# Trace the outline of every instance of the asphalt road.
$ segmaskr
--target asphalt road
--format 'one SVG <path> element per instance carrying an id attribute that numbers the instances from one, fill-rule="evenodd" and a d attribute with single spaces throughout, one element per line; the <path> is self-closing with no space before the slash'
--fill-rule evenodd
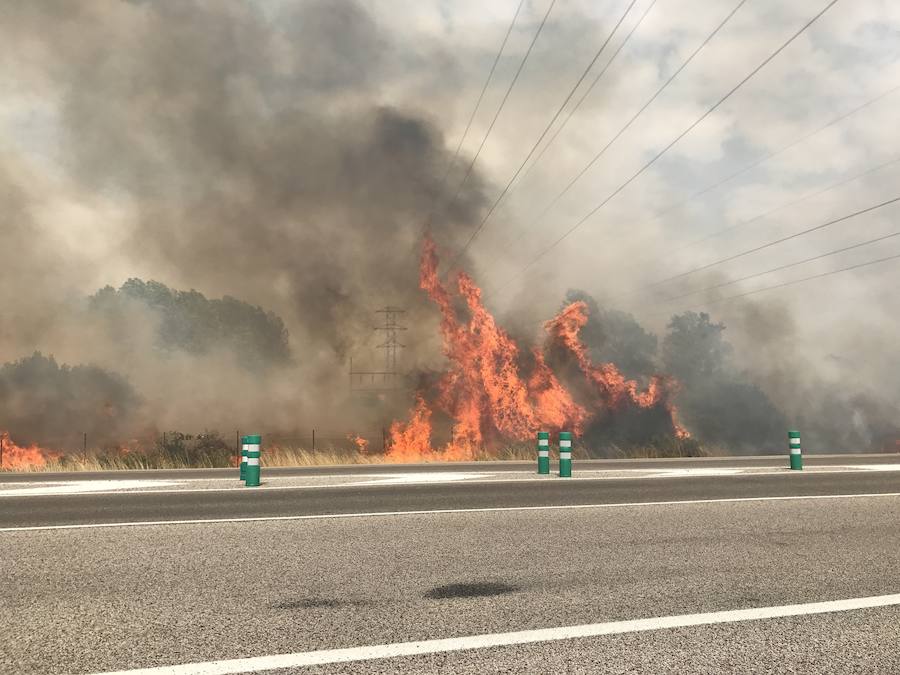
<path id="1" fill-rule="evenodd" d="M 429 513 L 382 516 L 0 532 L 0 673 L 87 673 L 319 650 L 886 595 L 900 592 L 900 496 L 866 496 L 806 499 L 801 496 L 900 493 L 900 472 L 793 474 L 624 480 L 410 485 L 200 493 L 136 493 L 0 499 L 0 527 L 244 516 L 593 504 L 592 508 Z M 283 670 L 307 673 L 534 673 L 900 672 L 900 605 L 881 608 L 679 628 Z"/>
<path id="2" fill-rule="evenodd" d="M 670 479 L 566 480 L 550 477 L 544 481 L 489 483 L 448 483 L 351 487 L 325 487 L 253 491 L 249 489 L 217 492 L 119 493 L 60 495 L 0 498 L 0 527 L 44 526 L 115 522 L 238 518 L 480 508 L 548 506 L 603 503 L 622 503 L 836 494 L 900 492 L 900 472 L 840 473 L 787 472 L 776 475 L 699 476 Z"/>
<path id="3" fill-rule="evenodd" d="M 355 474 L 374 475 L 402 472 L 423 473 L 470 471 L 532 471 L 536 462 L 499 461 L 495 462 L 473 462 L 353 465 L 264 468 L 265 474 L 273 476 L 315 476 Z M 50 482 L 96 480 L 130 480 L 197 478 L 226 478 L 234 476 L 234 469 L 212 469 L 139 470 L 88 472 L 0 472 L 0 482 Z M 785 467 L 788 461 L 787 454 L 729 457 L 576 460 L 576 468 L 597 470 L 608 469 L 638 468 L 642 469 L 692 467 Z M 829 466 L 860 463 L 873 464 L 889 464 L 900 463 L 900 453 L 857 454 L 816 454 L 804 453 L 804 463 L 809 466 Z"/>

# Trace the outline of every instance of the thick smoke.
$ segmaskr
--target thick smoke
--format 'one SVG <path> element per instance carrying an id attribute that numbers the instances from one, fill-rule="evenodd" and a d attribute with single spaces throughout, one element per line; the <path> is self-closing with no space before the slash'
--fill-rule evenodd
<path id="1" fill-rule="evenodd" d="M 411 309 L 409 347 L 426 344 L 434 325 L 415 318 L 416 307 L 426 306 L 417 286 L 417 247 L 425 219 L 436 204 L 431 226 L 437 241 L 458 242 L 484 202 L 481 177 L 473 173 L 455 201 L 449 199 L 460 178 L 460 166 L 441 182 L 450 158 L 442 132 L 422 114 L 381 104 L 380 80 L 395 63 L 393 47 L 362 7 L 351 0 L 324 0 L 279 6 L 215 0 L 191 2 L 6 3 L 0 30 L 6 48 L 1 68 L 40 95 L 36 106 L 51 105 L 59 136 L 39 138 L 57 163 L 52 173 L 59 185 L 38 185 L 16 169 L 22 149 L 3 147 L 0 215 L 6 263 L 0 267 L 5 313 L 0 356 L 9 361 L 38 348 L 74 363 L 92 362 L 126 374 L 148 401 L 148 413 L 162 427 L 199 428 L 237 422 L 265 427 L 348 422 L 347 365 L 349 357 L 374 338 L 375 309 L 387 303 Z M 175 289 L 197 289 L 212 298 L 228 295 L 275 312 L 287 325 L 293 359 L 278 369 L 252 374 L 228 350 L 158 352 L 159 314 L 131 303 L 128 329 L 93 318 L 84 299 L 103 285 L 117 286 L 132 275 L 156 279 Z M 86 225 L 87 239 L 66 242 L 67 214 L 46 213 L 67 193 L 89 196 L 106 220 Z M 48 229 L 60 245 L 48 247 Z M 406 362 L 419 358 L 411 348 Z"/>
<path id="2" fill-rule="evenodd" d="M 418 34 L 404 35 L 402 45 L 356 0 L 251 3 L 237 0 L 128 1 L 7 0 L 0 9 L 0 72 L 6 85 L 0 116 L 8 133 L 0 141 L 0 363 L 11 363 L 0 424 L 40 441 L 36 410 L 64 404 L 51 427 L 85 426 L 85 410 L 41 382 L 83 382 L 102 411 L 108 392 L 122 391 L 123 417 L 109 429 L 245 429 L 374 428 L 404 415 L 412 397 L 363 402 L 348 393 L 347 369 L 352 356 L 358 367 L 378 370 L 374 310 L 388 303 L 406 308 L 403 367 L 414 373 L 442 367 L 436 312 L 418 288 L 418 249 L 427 214 L 437 246 L 452 256 L 495 194 L 476 169 L 454 201 L 467 156 L 442 180 L 456 140 L 417 106 L 430 88 L 429 110 L 450 106 L 460 80 L 457 56 L 411 44 Z M 583 284 L 598 297 L 582 335 L 595 362 L 614 361 L 628 377 L 643 379 L 669 370 L 683 382 L 677 400 L 686 424 L 703 441 L 733 450 L 782 450 L 785 426 L 802 428 L 806 446 L 821 451 L 879 449 L 898 435 L 897 318 L 888 298 L 874 298 L 848 322 L 825 312 L 800 330 L 787 304 L 763 297 L 711 308 L 711 318 L 681 314 L 652 323 L 655 297 L 617 295 L 665 274 L 650 266 L 668 255 L 670 222 L 639 226 L 635 203 L 621 203 L 586 241 L 571 238 L 569 265 L 545 259 L 503 321 L 530 343 L 569 282 Z M 494 135 L 516 145 L 540 131 L 552 85 L 569 86 L 559 72 L 576 60 L 552 40 L 572 32 L 598 35 L 609 27 L 561 9 L 561 25 L 550 26 L 537 51 Z M 547 201 L 534 176 L 555 185 L 571 173 L 559 166 L 573 149 L 562 136 L 557 149 L 517 194 L 527 205 L 479 239 L 489 306 L 492 289 L 529 258 L 520 247 L 489 247 L 530 222 Z M 545 222 L 536 246 L 582 216 L 584 207 L 619 183 L 641 149 L 625 138 L 581 196 Z M 572 145 L 585 154 L 619 122 L 617 82 L 639 82 L 631 63 L 624 78 L 612 68 L 588 112 L 572 119 L 583 132 Z M 175 303 L 167 309 L 130 296 L 134 278 L 162 283 Z M 676 180 L 677 195 L 664 194 L 660 176 L 633 193 L 640 202 L 676 202 L 690 190 Z M 35 349 L 86 370 L 22 366 Z M 634 136 L 668 138 L 670 109 L 659 105 L 660 127 Z M 832 300 L 825 289 L 802 302 L 828 309 Z M 655 63 L 637 63 L 660 78 L 666 75 Z M 590 39 L 562 40 L 586 51 Z M 632 227 L 653 245 L 648 256 Z M 204 335 L 186 337 L 177 332 L 194 326 Z M 660 289 L 664 296 L 684 291 L 677 285 Z M 694 234 L 685 211 L 684 239 Z M 690 301 L 716 301 L 709 292 Z M 846 292 L 843 307 L 859 296 Z"/>

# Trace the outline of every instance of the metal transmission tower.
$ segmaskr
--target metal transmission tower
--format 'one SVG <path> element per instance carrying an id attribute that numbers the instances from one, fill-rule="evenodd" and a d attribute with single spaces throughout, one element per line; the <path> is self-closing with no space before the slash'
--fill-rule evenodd
<path id="1" fill-rule="evenodd" d="M 384 369 L 380 371 L 368 371 L 354 370 L 352 357 L 350 361 L 350 392 L 358 393 L 394 391 L 401 388 L 400 375 L 397 371 L 397 351 L 405 346 L 398 341 L 398 333 L 408 329 L 398 323 L 398 317 L 405 314 L 405 310 L 395 307 L 387 306 L 375 312 L 384 315 L 384 324 L 375 328 L 376 331 L 385 331 L 385 341 L 376 348 L 384 350 Z"/>
<path id="2" fill-rule="evenodd" d="M 377 347 L 385 350 L 385 372 L 396 374 L 396 355 L 399 348 L 405 347 L 405 345 L 399 343 L 397 337 L 398 331 L 404 331 L 408 329 L 397 324 L 397 317 L 405 314 L 405 310 L 394 307 L 388 306 L 375 312 L 379 314 L 384 314 L 384 326 L 375 329 L 385 331 L 385 341 Z"/>

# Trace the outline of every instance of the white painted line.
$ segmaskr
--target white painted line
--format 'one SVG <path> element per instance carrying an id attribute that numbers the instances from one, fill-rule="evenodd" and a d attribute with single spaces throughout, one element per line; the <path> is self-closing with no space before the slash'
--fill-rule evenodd
<path id="1" fill-rule="evenodd" d="M 94 674 L 99 675 L 223 675 L 319 665 L 352 662 L 490 648 L 678 628 L 821 614 L 900 605 L 900 594 L 893 594 L 833 601 L 745 609 L 590 624 L 409 642 L 243 658 Z"/>
<path id="2" fill-rule="evenodd" d="M 685 477 L 728 476 L 731 475 L 766 475 L 770 472 L 762 472 L 754 473 L 749 469 L 737 467 L 739 468 L 679 468 L 656 470 L 652 477 L 664 477 L 668 478 Z"/>
<path id="3" fill-rule="evenodd" d="M 699 469 L 696 473 L 681 469 L 661 470 L 621 470 L 614 473 L 634 473 L 634 475 L 596 475 L 597 471 L 585 470 L 565 481 L 608 481 L 644 479 L 649 480 L 687 478 L 698 478 L 718 476 L 771 476 L 778 475 L 797 480 L 807 477 L 825 474 L 864 473 L 883 471 L 900 471 L 900 465 L 871 465 L 854 467 L 808 467 L 802 472 L 792 471 L 786 466 L 771 471 L 740 468 L 739 473 L 733 473 L 734 469 Z M 268 478 L 264 478 L 263 485 L 247 491 L 237 479 L 234 487 L 188 488 L 152 488 L 132 489 L 130 494 L 164 494 L 214 492 L 235 492 L 249 494 L 272 490 L 298 490 L 331 489 L 351 487 L 376 487 L 401 483 L 405 485 L 428 484 L 435 481 L 416 481 L 412 479 L 387 483 L 372 481 L 309 484 L 305 485 L 267 485 Z M 468 484 L 545 482 L 552 478 L 534 475 L 530 471 L 528 477 L 512 478 L 468 478 L 464 482 Z M 30 494 L 22 489 L 13 489 L 5 487 L 11 485 L 27 485 L 27 483 L 0 483 L 0 498 L 24 496 L 41 496 L 46 493 Z M 113 490 L 90 490 L 91 495 L 125 494 L 123 489 Z M 201 480 L 221 480 L 217 479 L 192 479 L 192 483 Z M 872 468 L 878 466 L 891 467 L 886 469 Z M 66 493 L 76 496 L 80 493 L 74 492 Z M 455 482 L 449 479 L 441 482 Z M 188 481 L 175 481 L 170 484 Z M 136 481 L 122 481 L 131 483 Z"/>
<path id="4" fill-rule="evenodd" d="M 442 483 L 460 481 L 468 481 L 477 482 L 477 479 L 488 478 L 495 474 L 483 473 L 437 472 L 431 473 L 416 473 L 384 474 L 379 477 L 357 482 L 339 484 L 343 487 L 373 485 Z"/>
<path id="5" fill-rule="evenodd" d="M 0 496 L 11 496 L 16 497 L 31 496 L 83 494 L 107 494 L 130 490 L 156 491 L 153 488 L 167 488 L 178 484 L 178 481 L 147 480 L 92 480 L 88 481 L 68 481 L 53 483 L 24 483 L 11 485 L 21 485 L 25 486 L 0 489 Z"/>
<path id="6" fill-rule="evenodd" d="M 853 471 L 883 471 L 887 472 L 894 471 L 900 471 L 900 464 L 874 464 L 870 465 L 845 465 L 840 468 Z"/>
<path id="7" fill-rule="evenodd" d="M 232 523 L 292 521 L 397 516 L 431 515 L 469 513 L 491 513 L 572 510 L 711 504 L 778 501 L 792 501 L 869 498 L 900 497 L 900 491 L 890 493 L 858 493 L 830 495 L 812 495 L 710 499 L 591 504 L 501 507 L 367 512 L 285 516 L 268 516 L 210 519 L 193 519 L 158 521 L 135 521 L 57 525 L 9 527 L 0 528 L 0 532 L 91 529 L 121 527 Z"/>
<path id="8" fill-rule="evenodd" d="M 802 472 L 792 471 L 786 466 L 771 470 L 759 470 L 767 467 L 739 469 L 728 468 L 687 470 L 683 469 L 661 469 L 583 470 L 565 481 L 609 481 L 643 479 L 698 478 L 717 476 L 769 476 L 778 475 L 801 481 L 806 477 L 826 474 L 900 471 L 900 464 L 885 465 L 829 466 L 808 467 Z M 270 477 L 264 477 L 262 486 L 248 490 L 235 478 L 235 487 L 182 488 L 163 489 L 151 488 L 132 490 L 130 494 L 163 494 L 213 492 L 243 492 L 247 494 L 270 490 L 303 490 L 354 487 L 379 487 L 375 481 L 362 481 L 300 485 L 266 485 Z M 467 478 L 464 482 L 468 484 L 546 482 L 552 478 L 534 475 L 529 470 L 528 477 L 512 478 Z M 0 483 L 0 498 L 23 496 L 42 496 L 38 494 L 28 494 L 25 490 L 9 486 L 28 485 L 32 483 Z M 123 494 L 123 490 L 92 490 L 91 495 Z M 401 482 L 406 485 L 427 484 L 431 481 L 417 482 L 411 478 Z M 223 479 L 189 479 L 193 482 Z M 173 481 L 168 484 L 184 483 L 189 481 Z M 503 475 L 510 472 L 502 472 L 488 475 Z M 623 475 L 601 475 L 609 472 Z M 126 480 L 129 484 L 138 481 Z M 72 492 L 73 497 L 79 493 Z M 423 474 L 408 474 L 414 476 Z"/>

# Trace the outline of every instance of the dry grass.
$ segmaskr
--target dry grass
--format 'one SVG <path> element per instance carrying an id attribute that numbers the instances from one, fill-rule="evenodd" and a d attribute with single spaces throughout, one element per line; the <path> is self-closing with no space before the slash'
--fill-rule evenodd
<path id="1" fill-rule="evenodd" d="M 30 465 L 13 468 L 3 467 L 0 471 L 11 472 L 80 472 L 125 470 L 223 468 L 222 464 L 216 464 L 208 462 L 188 463 L 177 457 L 146 456 L 136 453 L 120 456 L 89 453 L 85 455 L 67 455 L 55 460 L 48 460 L 43 466 Z M 336 448 L 311 450 L 297 447 L 269 446 L 264 448 L 261 454 L 261 466 L 266 467 L 290 467 L 381 464 L 390 463 L 382 454 L 364 454 L 354 450 Z M 530 460 L 534 458 L 534 450 L 510 446 L 495 453 L 482 452 L 475 457 L 476 461 Z"/>
<path id="2" fill-rule="evenodd" d="M 3 467 L 0 471 L 35 472 L 70 472 L 157 469 L 223 468 L 223 464 L 204 461 L 189 463 L 177 456 L 169 457 L 157 454 L 150 456 L 135 452 L 121 455 L 88 452 L 87 456 L 78 454 L 66 455 L 58 459 L 47 461 L 43 466 Z M 262 467 L 299 467 L 314 466 L 383 464 L 391 462 L 380 454 L 364 454 L 352 449 L 334 447 L 314 450 L 300 447 L 278 446 L 266 446 L 261 454 Z M 723 456 L 729 454 L 721 448 L 672 446 L 662 449 L 656 446 L 646 446 L 623 448 L 613 446 L 606 454 L 609 458 L 642 458 L 709 456 Z M 492 452 L 484 451 L 476 455 L 475 461 L 533 461 L 537 452 L 532 444 L 524 443 L 507 446 Z M 573 450 L 574 459 L 589 459 L 590 455 L 584 446 L 576 446 Z"/>
<path id="3" fill-rule="evenodd" d="M 656 446 L 637 446 L 624 449 L 614 446 L 610 450 L 610 458 L 619 459 L 647 459 L 670 458 L 710 457 L 729 456 L 725 449 L 717 446 L 699 446 L 688 449 L 680 446 L 673 448 L 667 448 L 663 450 Z"/>

